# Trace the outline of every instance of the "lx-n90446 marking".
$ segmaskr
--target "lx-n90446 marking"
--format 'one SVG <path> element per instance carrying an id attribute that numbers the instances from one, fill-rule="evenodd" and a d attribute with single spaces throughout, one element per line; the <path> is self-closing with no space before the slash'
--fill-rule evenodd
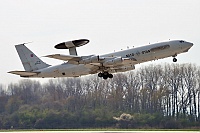
<path id="1" fill-rule="evenodd" d="M 20 58 L 25 70 L 26 71 L 10 71 L 9 73 L 20 75 L 22 77 L 39 77 L 43 78 L 48 77 L 78 77 L 83 75 L 94 74 L 98 73 L 98 77 L 105 79 L 110 78 L 114 78 L 112 73 L 123 72 L 135 69 L 135 65 L 141 63 L 149 61 L 154 60 L 160 59 L 168 57 L 173 57 L 173 62 L 177 62 L 176 56 L 181 53 L 187 52 L 193 45 L 192 43 L 181 40 L 176 40 L 163 42 L 152 44 L 147 45 L 135 48 L 125 50 L 104 55 L 100 55 L 78 56 L 77 53 L 76 48 L 86 44 L 90 41 L 86 39 L 77 40 L 65 42 L 56 45 L 55 48 L 60 49 L 69 49 L 70 55 L 53 54 L 45 56 L 46 57 L 62 60 L 67 62 L 59 65 L 53 66 L 47 64 L 40 59 L 30 50 L 24 44 L 20 44 L 15 46 Z"/>

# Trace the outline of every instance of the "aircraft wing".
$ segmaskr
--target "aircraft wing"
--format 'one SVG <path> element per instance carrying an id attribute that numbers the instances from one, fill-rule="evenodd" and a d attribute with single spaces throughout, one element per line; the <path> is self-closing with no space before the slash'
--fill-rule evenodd
<path id="1" fill-rule="evenodd" d="M 11 71 L 7 73 L 9 73 L 19 75 L 22 77 L 26 77 L 36 75 L 34 74 L 39 74 L 35 72 L 21 71 Z"/>
<path id="2" fill-rule="evenodd" d="M 46 57 L 57 59 L 67 61 L 79 61 L 83 58 L 81 56 L 71 55 L 67 55 L 57 54 L 54 54 L 45 56 Z"/>
<path id="3" fill-rule="evenodd" d="M 113 67 L 127 65 L 134 64 L 137 60 L 134 58 L 127 58 L 117 57 L 119 56 L 115 57 L 106 57 L 93 55 L 87 56 L 68 55 L 57 54 L 54 54 L 45 56 L 46 57 L 62 60 L 67 61 L 72 64 L 77 64 L 75 65 L 81 64 L 83 64 L 88 65 L 86 67 L 90 66 L 88 67 L 94 66 L 96 68 L 97 66 L 101 67 L 103 64 L 103 66 L 112 68 Z"/>
<path id="4" fill-rule="evenodd" d="M 105 67 L 107 67 L 103 70 L 113 72 L 121 72 L 129 70 L 131 70 L 135 69 L 134 65 L 136 64 L 137 60 L 134 58 L 130 58 L 114 57 L 101 57 L 103 56 L 100 57 L 98 62 L 96 62 L 85 64 L 85 67 L 89 68 L 91 71 L 90 75 L 91 74 L 93 74 L 98 72 L 101 71 L 102 64 Z"/>

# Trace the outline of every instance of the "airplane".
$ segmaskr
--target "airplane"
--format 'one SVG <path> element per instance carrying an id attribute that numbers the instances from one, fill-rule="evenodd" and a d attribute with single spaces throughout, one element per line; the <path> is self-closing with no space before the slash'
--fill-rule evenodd
<path id="1" fill-rule="evenodd" d="M 77 40 L 63 42 L 56 45 L 55 46 L 56 49 L 69 49 L 70 55 L 54 54 L 48 55 L 43 57 L 47 57 L 65 61 L 66 62 L 59 65 L 52 66 L 44 62 L 39 58 L 30 50 L 23 44 L 15 45 L 17 51 L 23 65 L 25 71 L 11 71 L 7 73 L 19 75 L 20 77 L 31 78 L 41 78 L 72 77 L 79 77 L 85 75 L 98 73 L 98 77 L 105 79 L 113 78 L 113 73 L 130 71 L 135 69 L 135 65 L 145 62 L 155 60 L 169 57 L 173 57 L 173 62 L 177 62 L 176 55 L 187 52 L 193 45 L 193 43 L 187 42 L 183 40 L 174 40 L 161 42 L 147 45 L 135 48 L 128 49 L 103 55 L 98 55 L 78 56 L 76 48 L 84 45 L 90 42 L 88 39 L 81 39 Z"/>

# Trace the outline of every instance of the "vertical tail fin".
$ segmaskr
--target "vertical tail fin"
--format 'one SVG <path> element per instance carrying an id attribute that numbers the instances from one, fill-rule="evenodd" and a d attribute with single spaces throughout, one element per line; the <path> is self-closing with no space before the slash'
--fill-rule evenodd
<path id="1" fill-rule="evenodd" d="M 48 67 L 49 65 L 45 63 L 40 59 L 30 50 L 23 44 L 19 44 L 21 45 L 17 45 L 15 46 L 17 51 L 22 63 L 25 70 L 26 71 L 32 71 L 37 70 Z"/>

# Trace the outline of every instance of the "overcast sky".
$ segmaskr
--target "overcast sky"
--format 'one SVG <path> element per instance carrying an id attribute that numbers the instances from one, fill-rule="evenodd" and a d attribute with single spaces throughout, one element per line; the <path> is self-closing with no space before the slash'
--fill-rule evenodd
<path id="1" fill-rule="evenodd" d="M 1 48 L 0 55 L 0 70 L 1 78 L 0 83 L 5 84 L 14 83 L 23 78 L 7 73 L 8 71 L 15 70 L 24 70 L 20 60 L 16 51 L 14 45 L 27 42 L 34 42 L 26 45 L 45 62 L 55 65 L 63 62 L 53 59 L 48 59 L 41 56 L 59 53 L 64 54 L 68 54 L 68 50 L 60 50 L 54 49 L 54 45 L 64 41 L 69 41 L 75 39 L 89 39 L 90 43 L 77 49 L 79 55 L 89 55 L 94 54 L 99 55 L 123 49 L 134 46 L 141 46 L 149 43 L 171 39 L 182 39 L 194 43 L 194 45 L 189 52 L 177 56 L 178 63 L 193 63 L 200 66 L 200 0 L 47 0 L 0 0 L 0 44 Z M 151 62 L 156 64 L 161 63 L 172 63 L 172 58 L 169 58 Z M 143 65 L 147 65 L 150 63 L 143 63 Z M 140 67 L 136 65 L 136 69 Z"/>

